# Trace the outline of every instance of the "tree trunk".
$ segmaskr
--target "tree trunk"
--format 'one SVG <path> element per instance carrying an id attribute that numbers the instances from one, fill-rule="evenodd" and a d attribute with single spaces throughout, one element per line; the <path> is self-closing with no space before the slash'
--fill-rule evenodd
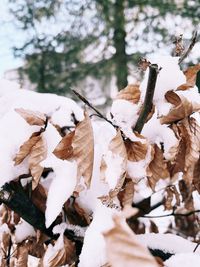
<path id="1" fill-rule="evenodd" d="M 114 20 L 113 24 L 114 32 L 114 39 L 113 37 L 114 42 L 114 46 L 116 50 L 115 56 L 114 57 L 115 69 L 115 73 L 117 81 L 117 86 L 119 90 L 120 90 L 126 86 L 127 86 L 128 67 L 127 63 L 126 46 L 126 42 L 125 37 L 126 39 L 125 22 L 125 16 L 124 12 L 125 6 L 125 0 L 115 0 L 114 7 Z"/>

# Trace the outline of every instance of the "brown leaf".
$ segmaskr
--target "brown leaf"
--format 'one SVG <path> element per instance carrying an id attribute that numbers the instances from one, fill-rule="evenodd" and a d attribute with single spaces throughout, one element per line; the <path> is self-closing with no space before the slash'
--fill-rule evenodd
<path id="1" fill-rule="evenodd" d="M 104 184 L 106 180 L 105 179 L 105 174 L 107 167 L 107 165 L 103 157 L 102 158 L 100 168 L 100 181 L 104 182 Z"/>
<path id="2" fill-rule="evenodd" d="M 45 213 L 46 207 L 47 194 L 46 191 L 43 186 L 39 183 L 38 183 L 37 187 L 32 191 L 31 198 L 32 201 L 35 206 L 44 213 Z"/>
<path id="3" fill-rule="evenodd" d="M 118 267 L 124 266 L 129 267 L 135 266 L 140 267 L 159 267 L 155 260 L 153 256 L 149 253 L 148 249 L 142 246 L 137 240 L 136 236 L 128 226 L 125 221 L 121 218 L 115 214 L 114 221 L 114 227 L 110 230 L 108 232 L 104 233 L 107 249 L 108 260 L 111 266 Z"/>
<path id="4" fill-rule="evenodd" d="M 28 155 L 31 151 L 31 150 L 36 143 L 38 142 L 41 137 L 40 138 L 40 133 L 38 132 L 34 133 L 33 133 L 29 139 L 22 144 L 24 145 L 21 145 L 19 151 L 16 155 L 14 159 L 15 165 L 19 165 Z"/>
<path id="5" fill-rule="evenodd" d="M 60 248 L 56 251 L 54 251 L 55 253 L 53 256 L 52 254 L 48 262 L 48 266 L 51 267 L 56 267 L 61 266 L 66 264 L 70 264 L 73 263 L 75 258 L 76 258 L 75 253 L 75 246 L 73 242 L 64 237 L 64 246 Z"/>
<path id="6" fill-rule="evenodd" d="M 16 267 L 28 267 L 28 249 L 25 243 L 24 243 L 20 245 L 18 245 L 17 250 L 17 260 L 15 264 Z"/>
<path id="7" fill-rule="evenodd" d="M 164 204 L 165 210 L 171 210 L 173 207 L 172 203 L 173 199 L 173 193 L 171 189 L 169 188 L 171 187 L 167 187 L 165 191 L 166 193 L 166 197 L 164 199 Z"/>
<path id="8" fill-rule="evenodd" d="M 123 188 L 124 189 L 120 192 L 119 193 L 118 197 L 122 206 L 123 207 L 127 205 L 132 205 L 133 201 L 134 191 L 134 184 L 132 180 L 126 178 L 125 181 Z"/>
<path id="9" fill-rule="evenodd" d="M 192 186 L 186 182 L 184 181 L 186 180 L 180 180 L 179 183 L 179 188 L 182 198 L 182 202 L 183 202 L 186 209 L 190 210 L 194 210 L 194 206 L 192 192 Z"/>
<path id="10" fill-rule="evenodd" d="M 165 97 L 167 101 L 175 106 L 176 106 L 180 105 L 181 101 L 181 98 L 173 91 L 168 91 L 165 95 Z"/>
<path id="11" fill-rule="evenodd" d="M 128 86 L 121 90 L 120 91 L 117 95 L 116 99 L 121 99 L 126 100 L 134 104 L 137 104 L 139 102 L 140 96 L 140 92 L 139 85 L 128 85 Z"/>
<path id="12" fill-rule="evenodd" d="M 152 189 L 155 189 L 156 184 L 160 179 L 164 179 L 168 177 L 169 177 L 169 172 L 167 166 L 167 164 L 164 158 L 162 150 L 155 144 L 154 145 L 152 151 L 152 160 L 149 165 L 147 169 L 147 173 L 148 179 L 149 184 Z"/>
<path id="13" fill-rule="evenodd" d="M 173 103 L 177 104 L 173 107 L 172 108 L 167 115 L 161 117 L 160 120 L 161 124 L 169 124 L 183 119 L 186 118 L 194 112 L 199 111 L 200 109 L 200 104 L 196 103 L 197 102 L 192 102 L 186 99 L 185 97 L 181 96 L 181 97 L 177 96 L 175 100 L 175 94 L 173 91 L 173 97 L 174 99 L 172 100 L 172 98 L 170 95 L 170 101 L 173 101 L 175 102 Z M 180 98 L 181 102 L 179 103 L 178 101 L 178 97 Z M 168 98 L 169 100 L 169 97 Z"/>
<path id="14" fill-rule="evenodd" d="M 159 233 L 159 231 L 158 227 L 155 223 L 154 221 L 150 220 L 150 227 L 149 232 L 152 233 Z"/>
<path id="15" fill-rule="evenodd" d="M 29 166 L 33 180 L 32 181 L 32 189 L 34 190 L 37 186 L 39 182 L 39 180 L 42 174 L 44 167 L 41 166 L 40 163 L 41 162 L 46 158 L 47 154 L 47 147 L 46 140 L 42 137 L 44 136 L 40 135 L 40 138 L 36 144 L 32 147 L 30 155 L 28 160 Z"/>
<path id="16" fill-rule="evenodd" d="M 28 110 L 21 108 L 16 108 L 15 110 L 28 124 L 32 125 L 43 126 L 45 124 L 46 120 L 46 116 L 42 113 L 41 113 L 38 111 L 34 111 Z"/>
<path id="17" fill-rule="evenodd" d="M 184 73 L 186 77 L 186 83 L 178 87 L 177 90 L 188 90 L 190 88 L 195 86 L 196 82 L 196 78 L 197 74 L 200 69 L 200 64 L 197 64 L 197 65 L 189 67 Z"/>
<path id="18" fill-rule="evenodd" d="M 94 155 L 94 142 L 93 131 L 90 118 L 89 117 L 87 113 L 85 111 L 85 118 L 83 121 L 79 122 L 75 130 L 75 133 L 72 141 L 73 153 L 73 158 L 77 161 L 79 176 L 83 175 L 85 183 L 88 188 L 90 187 L 93 169 Z"/>
<path id="19" fill-rule="evenodd" d="M 195 163 L 193 175 L 193 182 L 194 186 L 200 195 L 200 156 L 198 160 L 196 163 Z"/>
<path id="20" fill-rule="evenodd" d="M 126 139 L 124 143 L 125 143 L 127 154 L 128 160 L 131 161 L 136 162 L 145 159 L 148 149 L 147 142 L 143 143 L 139 141 L 131 141 L 130 139 Z"/>
<path id="21" fill-rule="evenodd" d="M 73 150 L 72 143 L 75 132 L 76 131 L 73 131 L 63 137 L 62 139 L 53 152 L 54 155 L 63 160 L 66 160 L 72 158 L 73 154 Z"/>

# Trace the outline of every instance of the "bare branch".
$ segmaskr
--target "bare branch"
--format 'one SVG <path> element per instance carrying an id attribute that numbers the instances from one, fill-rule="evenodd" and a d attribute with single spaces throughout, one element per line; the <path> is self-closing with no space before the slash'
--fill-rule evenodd
<path id="1" fill-rule="evenodd" d="M 193 48 L 197 41 L 197 31 L 195 31 L 192 38 L 189 46 L 185 53 L 181 56 L 183 57 L 180 57 L 179 62 L 180 65 L 183 61 L 189 54 Z"/>
<path id="2" fill-rule="evenodd" d="M 133 130 L 139 132 L 137 133 L 141 133 L 141 132 L 149 114 L 150 113 L 152 108 L 152 104 L 155 88 L 157 77 L 157 76 L 159 72 L 158 65 L 156 64 L 151 64 L 149 67 L 149 75 L 148 80 L 146 93 L 145 98 L 141 112 L 136 124 L 133 128 Z"/>

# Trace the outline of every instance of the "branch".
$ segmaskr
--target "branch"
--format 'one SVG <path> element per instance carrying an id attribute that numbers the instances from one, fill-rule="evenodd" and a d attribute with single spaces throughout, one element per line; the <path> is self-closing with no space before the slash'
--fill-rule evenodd
<path id="1" fill-rule="evenodd" d="M 156 64 L 151 64 L 149 67 L 149 75 L 148 80 L 146 93 L 145 98 L 142 109 L 136 124 L 134 128 L 133 126 L 133 130 L 139 132 L 137 133 L 141 133 L 141 132 L 149 114 L 150 113 L 152 108 L 152 104 L 155 88 L 157 78 L 158 72 L 159 74 L 158 65 Z"/>
<path id="2" fill-rule="evenodd" d="M 150 216 L 152 215 L 144 215 L 140 217 L 147 218 L 151 218 L 149 219 L 154 218 L 160 218 L 172 216 L 179 217 L 177 216 L 187 217 L 193 214 L 198 213 L 200 212 L 200 210 L 195 210 L 191 211 L 187 213 L 176 213 L 173 211 L 172 213 L 163 215 L 158 215 L 152 216 L 154 215 Z"/>
<path id="3" fill-rule="evenodd" d="M 84 97 L 77 92 L 76 90 L 72 89 L 72 92 L 82 101 L 93 110 L 97 113 L 99 117 L 103 119 L 109 123 L 114 127 L 115 127 L 111 121 L 109 120 L 99 111 Z"/>
<path id="4" fill-rule="evenodd" d="M 189 54 L 193 48 L 197 40 L 197 31 L 195 31 L 192 38 L 189 46 L 186 52 L 181 56 L 179 60 L 179 64 L 181 64 L 183 61 Z"/>

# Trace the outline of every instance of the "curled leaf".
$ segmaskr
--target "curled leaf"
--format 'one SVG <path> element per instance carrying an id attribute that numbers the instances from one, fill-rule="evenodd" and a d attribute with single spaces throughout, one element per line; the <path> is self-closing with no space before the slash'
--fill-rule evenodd
<path id="1" fill-rule="evenodd" d="M 54 154 L 54 155 L 63 160 L 68 160 L 66 159 L 72 158 L 73 154 L 73 150 L 72 143 L 75 132 L 73 131 L 63 137 L 62 139 L 53 152 Z"/>
<path id="2" fill-rule="evenodd" d="M 117 95 L 116 99 L 121 99 L 126 100 L 134 104 L 137 104 L 139 102 L 140 96 L 140 92 L 139 85 L 128 85 L 128 86 L 121 90 L 120 91 Z"/>
<path id="3" fill-rule="evenodd" d="M 123 266 L 130 267 L 134 266 L 141 267 L 158 267 L 156 261 L 153 256 L 149 253 L 148 249 L 142 246 L 137 240 L 136 236 L 123 219 L 116 215 L 113 219 L 114 223 L 114 227 L 110 230 L 108 232 L 104 233 L 107 249 L 108 260 L 111 266 L 119 267 Z"/>
<path id="4" fill-rule="evenodd" d="M 30 154 L 31 150 L 36 144 L 39 140 L 41 138 L 39 134 L 41 133 L 37 132 L 35 133 L 33 133 L 30 138 L 21 145 L 19 151 L 16 155 L 14 159 L 15 165 L 18 165 Z"/>
<path id="5" fill-rule="evenodd" d="M 148 182 L 152 189 L 155 189 L 156 184 L 160 179 L 164 179 L 169 177 L 169 172 L 167 166 L 167 164 L 164 158 L 162 150 L 155 144 L 152 148 L 152 160 L 149 165 L 147 169 Z"/>
<path id="6" fill-rule="evenodd" d="M 24 243 L 20 245 L 18 245 L 17 250 L 17 260 L 15 264 L 16 267 L 28 267 L 28 249 L 25 243 Z"/>
<path id="7" fill-rule="evenodd" d="M 200 110 L 200 104 L 195 102 L 192 102 L 186 99 L 185 97 L 181 96 L 181 97 L 177 96 L 175 100 L 175 95 L 174 91 L 173 94 L 171 91 L 170 101 L 172 101 L 172 94 L 173 96 L 173 100 L 175 105 L 169 112 L 166 116 L 162 116 L 160 119 L 161 124 L 169 124 L 175 122 L 176 122 L 185 118 L 192 114 L 192 113 Z M 180 98 L 180 101 L 178 101 L 178 97 Z M 169 98 L 169 92 L 168 94 L 168 100 Z"/>
<path id="8" fill-rule="evenodd" d="M 38 111 L 34 111 L 28 110 L 21 108 L 16 108 L 15 110 L 28 124 L 32 125 L 43 126 L 45 124 L 46 120 L 46 116 L 42 113 Z"/>
<path id="9" fill-rule="evenodd" d="M 147 143 L 143 143 L 139 141 L 131 141 L 130 139 L 126 139 L 124 143 L 125 143 L 127 154 L 128 160 L 131 161 L 136 162 L 145 159 L 147 152 L 148 148 Z"/>
<path id="10" fill-rule="evenodd" d="M 32 147 L 30 155 L 28 160 L 29 166 L 30 171 L 33 179 L 32 182 L 32 186 L 33 190 L 36 188 L 39 182 L 39 180 L 42 174 L 44 167 L 43 167 L 39 164 L 46 158 L 47 154 L 47 147 L 46 140 L 42 137 L 44 136 L 40 135 L 40 138 L 36 144 Z"/>
<path id="11" fill-rule="evenodd" d="M 176 89 L 178 90 L 188 90 L 190 88 L 195 86 L 196 82 L 196 78 L 197 74 L 200 69 L 200 64 L 197 64 L 197 65 L 189 67 L 184 73 L 186 77 L 186 82 L 187 83 L 183 84 Z"/>

